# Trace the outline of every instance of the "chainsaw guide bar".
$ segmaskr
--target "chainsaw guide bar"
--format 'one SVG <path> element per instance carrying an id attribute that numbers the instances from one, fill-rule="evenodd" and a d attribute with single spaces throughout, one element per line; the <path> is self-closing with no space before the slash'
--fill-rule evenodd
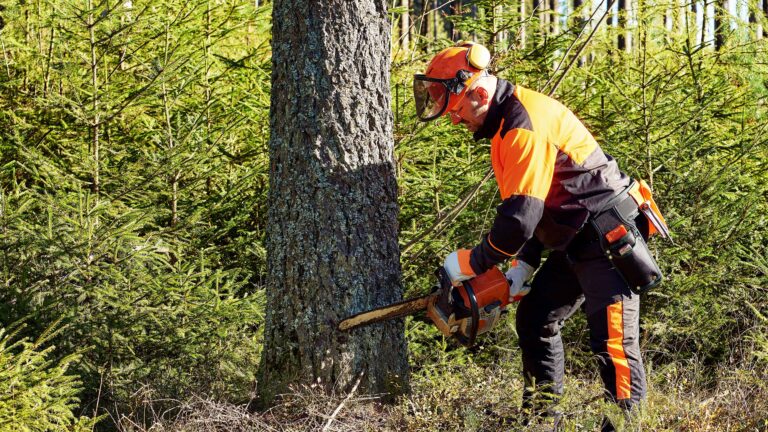
<path id="1" fill-rule="evenodd" d="M 432 294 L 424 296 L 406 300 L 379 308 L 357 314 L 349 317 L 341 321 L 338 327 L 341 331 L 349 330 L 357 327 L 382 321 L 406 316 L 427 308 L 430 301 L 435 295 Z"/>

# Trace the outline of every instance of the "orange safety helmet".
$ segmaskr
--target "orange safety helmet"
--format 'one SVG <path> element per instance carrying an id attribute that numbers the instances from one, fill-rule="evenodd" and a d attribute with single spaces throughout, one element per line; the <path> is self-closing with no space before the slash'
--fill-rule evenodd
<path id="1" fill-rule="evenodd" d="M 463 42 L 456 46 L 447 48 L 438 53 L 431 61 L 428 66 L 425 74 L 414 74 L 413 88 L 417 114 L 421 121 L 427 121 L 436 119 L 447 111 L 453 110 L 458 103 L 463 99 L 465 92 L 478 78 L 487 74 L 485 70 L 490 62 L 490 52 L 482 45 L 470 42 Z"/>

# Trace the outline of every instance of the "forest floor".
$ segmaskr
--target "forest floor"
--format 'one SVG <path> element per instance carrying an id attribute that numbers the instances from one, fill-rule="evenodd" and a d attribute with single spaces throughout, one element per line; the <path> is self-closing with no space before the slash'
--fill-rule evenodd
<path id="1" fill-rule="evenodd" d="M 378 397 L 355 394 L 324 395 L 310 388 L 302 388 L 284 396 L 274 408 L 262 413 L 249 413 L 247 407 L 197 399 L 180 406 L 171 420 L 167 418 L 152 427 L 152 431 L 196 432 L 223 431 L 463 431 L 550 431 L 552 426 L 545 421 L 526 426 L 521 422 L 524 417 L 519 405 L 522 391 L 522 381 L 517 370 L 511 365 L 497 364 L 486 368 L 472 364 L 427 374 L 415 373 L 412 380 L 412 393 L 393 404 L 382 404 Z M 768 371 L 752 369 L 749 365 L 711 373 L 712 385 L 702 386 L 701 374 L 707 372 L 690 365 L 677 365 L 658 370 L 649 369 L 649 393 L 643 408 L 630 418 L 625 418 L 617 407 L 603 400 L 598 376 L 568 377 L 566 385 L 566 393 L 558 408 L 565 414 L 560 431 L 597 431 L 604 415 L 611 418 L 619 430 L 674 431 L 768 431 Z"/>

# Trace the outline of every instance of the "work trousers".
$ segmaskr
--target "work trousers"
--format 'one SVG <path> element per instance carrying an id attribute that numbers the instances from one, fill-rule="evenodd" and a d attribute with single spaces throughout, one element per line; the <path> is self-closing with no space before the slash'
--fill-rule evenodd
<path id="1" fill-rule="evenodd" d="M 638 294 L 633 293 L 601 249 L 596 235 L 585 234 L 577 237 L 566 251 L 553 251 L 535 276 L 530 293 L 522 299 L 517 309 L 516 324 L 522 356 L 526 385 L 523 405 L 532 408 L 545 407 L 562 394 L 564 373 L 564 350 L 560 332 L 565 320 L 583 306 L 588 320 L 591 348 L 596 357 L 607 397 L 628 410 L 646 396 L 646 379 L 639 346 L 639 319 L 640 299 Z"/>

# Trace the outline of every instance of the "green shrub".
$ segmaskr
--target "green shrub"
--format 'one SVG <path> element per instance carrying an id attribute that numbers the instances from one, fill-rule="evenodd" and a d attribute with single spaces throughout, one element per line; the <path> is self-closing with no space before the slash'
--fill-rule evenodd
<path id="1" fill-rule="evenodd" d="M 83 388 L 78 377 L 69 373 L 70 366 L 80 358 L 79 354 L 73 354 L 56 361 L 52 360 L 52 353 L 56 347 L 51 345 L 44 347 L 56 333 L 65 329 L 60 327 L 57 331 L 48 330 L 34 341 L 24 338 L 15 338 L 16 332 L 9 332 L 7 328 L 0 328 L 0 431 L 30 432 L 37 431 L 90 431 L 96 420 L 74 415 L 73 410 L 78 406 L 79 400 L 78 395 Z"/>

